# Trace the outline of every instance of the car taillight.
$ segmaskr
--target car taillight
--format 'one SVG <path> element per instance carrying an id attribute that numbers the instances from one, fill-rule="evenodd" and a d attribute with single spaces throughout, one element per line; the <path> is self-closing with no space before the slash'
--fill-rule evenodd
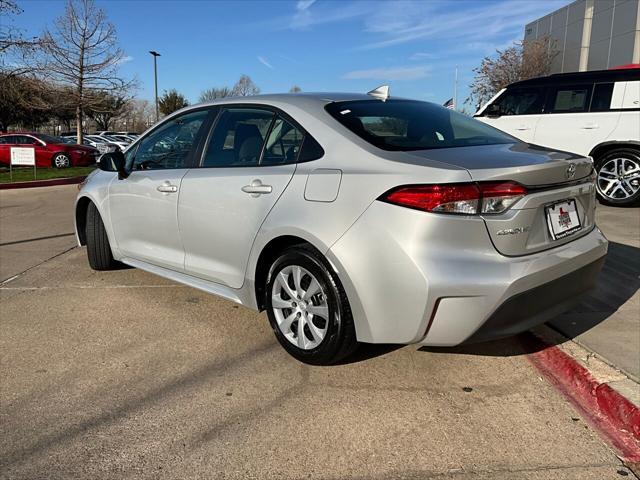
<path id="1" fill-rule="evenodd" d="M 485 182 L 482 183 L 446 184 L 438 185 L 418 185 L 398 187 L 383 195 L 380 200 L 397 205 L 429 212 L 461 214 L 471 215 L 480 213 L 487 214 L 496 214 L 504 212 L 514 204 L 527 193 L 526 187 L 514 182 Z"/>

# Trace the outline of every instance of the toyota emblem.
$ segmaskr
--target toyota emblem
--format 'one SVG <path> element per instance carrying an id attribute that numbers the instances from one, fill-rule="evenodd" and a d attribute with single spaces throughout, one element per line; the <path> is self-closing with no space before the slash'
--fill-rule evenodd
<path id="1" fill-rule="evenodd" d="M 566 177 L 569 179 L 573 178 L 575 176 L 576 170 L 576 164 L 574 163 L 570 163 L 566 171 Z"/>

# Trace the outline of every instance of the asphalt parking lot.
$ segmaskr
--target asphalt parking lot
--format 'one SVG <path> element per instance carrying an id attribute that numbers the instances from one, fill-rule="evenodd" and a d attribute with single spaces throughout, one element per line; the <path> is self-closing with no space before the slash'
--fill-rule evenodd
<path id="1" fill-rule="evenodd" d="M 613 479 L 632 475 L 602 439 L 533 367 L 517 338 L 458 349 L 420 349 L 416 347 L 367 347 L 349 363 L 331 367 L 311 367 L 294 361 L 278 346 L 264 315 L 135 269 L 93 273 L 87 264 L 85 250 L 73 246 L 72 204 L 75 186 L 0 192 L 0 295 L 0 477 L 16 479 L 123 478 L 259 478 L 386 479 L 390 478 L 495 479 Z M 23 206 L 33 200 L 36 210 Z"/>

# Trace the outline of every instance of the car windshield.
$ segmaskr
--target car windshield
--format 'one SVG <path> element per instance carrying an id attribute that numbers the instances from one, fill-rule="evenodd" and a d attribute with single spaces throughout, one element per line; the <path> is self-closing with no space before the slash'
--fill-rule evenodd
<path id="1" fill-rule="evenodd" d="M 50 135 L 43 134 L 37 133 L 39 134 L 32 135 L 34 136 L 47 144 L 61 144 L 68 143 L 63 138 L 59 137 L 55 137 Z"/>
<path id="2" fill-rule="evenodd" d="M 333 117 L 350 130 L 365 140 L 379 148 L 392 151 L 405 151 L 498 144 L 514 143 L 519 141 L 496 129 L 464 115 L 432 103 L 408 100 L 360 100 L 358 101 L 335 102 L 327 105 L 326 109 Z"/>

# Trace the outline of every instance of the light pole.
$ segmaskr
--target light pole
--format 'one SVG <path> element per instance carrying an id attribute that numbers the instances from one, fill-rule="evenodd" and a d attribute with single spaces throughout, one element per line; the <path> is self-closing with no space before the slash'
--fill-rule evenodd
<path id="1" fill-rule="evenodd" d="M 154 60 L 154 71 L 155 93 L 155 109 L 156 123 L 159 119 L 158 103 L 157 68 L 157 57 L 162 55 L 155 51 L 149 51 L 149 53 L 153 56 Z"/>

